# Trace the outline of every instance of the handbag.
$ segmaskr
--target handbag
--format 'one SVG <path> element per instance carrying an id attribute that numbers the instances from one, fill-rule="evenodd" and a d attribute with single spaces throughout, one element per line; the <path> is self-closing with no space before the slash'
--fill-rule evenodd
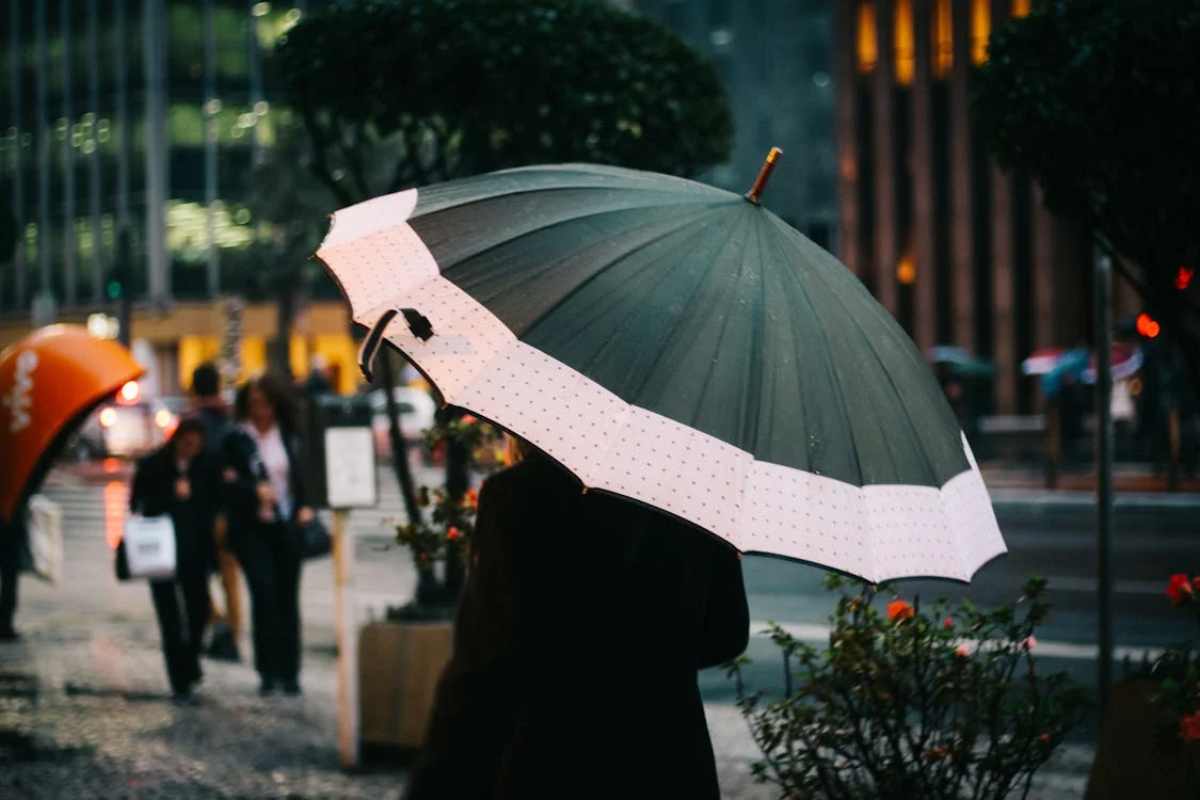
<path id="1" fill-rule="evenodd" d="M 310 521 L 303 524 L 293 522 L 299 542 L 301 558 L 305 560 L 319 558 L 329 555 L 332 549 L 332 539 L 325 526 L 315 514 Z"/>
<path id="2" fill-rule="evenodd" d="M 115 568 L 118 579 L 124 581 L 144 578 L 158 580 L 174 578 L 176 570 L 176 545 L 174 523 L 169 515 L 147 517 L 132 513 L 126 521 L 123 536 L 117 548 Z"/>

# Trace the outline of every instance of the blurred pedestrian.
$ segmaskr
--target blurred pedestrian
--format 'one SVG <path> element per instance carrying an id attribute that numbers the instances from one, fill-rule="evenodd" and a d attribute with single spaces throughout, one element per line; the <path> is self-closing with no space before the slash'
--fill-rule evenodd
<path id="1" fill-rule="evenodd" d="M 425 749 L 408 789 L 409 800 L 432 798 L 618 797 L 632 794 L 647 797 L 718 798 L 719 792 L 714 758 L 697 681 L 697 671 L 733 658 L 744 650 L 748 639 L 748 611 L 738 554 L 724 543 L 665 514 L 601 492 L 583 493 L 575 479 L 546 457 L 535 454 L 488 479 L 481 490 L 467 581 L 457 615 L 453 655 L 440 680 Z"/>
<path id="2" fill-rule="evenodd" d="M 20 505 L 10 522 L 0 521 L 0 642 L 16 642 L 20 637 L 14 626 L 14 620 L 18 602 L 18 580 L 27 547 L 27 532 L 24 506 Z"/>
<path id="3" fill-rule="evenodd" d="M 170 515 L 174 527 L 176 543 L 176 568 L 174 578 L 150 581 L 151 592 L 159 627 L 168 676 L 175 700 L 182 703 L 191 702 L 194 687 L 203 679 L 199 658 L 210 609 L 207 580 L 210 533 L 207 511 L 214 501 L 207 495 L 213 483 L 206 471 L 211 468 L 204 458 L 205 426 L 198 418 L 184 417 L 167 443 L 137 464 L 130 496 L 130 510 L 144 516 Z"/>
<path id="4" fill-rule="evenodd" d="M 249 381 L 240 388 L 236 401 L 237 429 L 226 438 L 224 484 L 230 518 L 230 540 L 249 584 L 256 669 L 261 677 L 260 694 L 267 695 L 280 688 L 288 695 L 299 695 L 301 628 L 299 597 L 301 566 L 301 545 L 298 527 L 309 523 L 315 512 L 306 504 L 300 457 L 300 442 L 296 436 L 289 395 L 281 383 L 268 375 Z"/>
<path id="5" fill-rule="evenodd" d="M 216 484 L 204 495 L 211 501 L 211 508 L 204 509 L 211 542 L 209 551 L 211 568 L 219 573 L 224 599 L 224 613 L 219 612 L 214 604 L 212 610 L 212 636 L 207 655 L 212 658 L 231 661 L 240 661 L 238 643 L 242 628 L 242 603 L 238 563 L 229 545 L 228 519 L 221 509 L 221 492 Z M 219 481 L 219 467 L 225 438 L 233 428 L 227 405 L 220 392 L 220 373 L 214 364 L 207 362 L 196 367 L 192 376 L 192 405 L 196 418 L 203 424 L 205 431 L 205 456 L 211 467 L 209 474 L 214 482 Z"/>

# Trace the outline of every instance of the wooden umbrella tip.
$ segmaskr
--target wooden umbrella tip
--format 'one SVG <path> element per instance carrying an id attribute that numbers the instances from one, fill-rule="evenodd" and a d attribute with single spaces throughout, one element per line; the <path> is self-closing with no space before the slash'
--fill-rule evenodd
<path id="1" fill-rule="evenodd" d="M 783 152 L 780 147 L 772 147 L 768 153 L 751 188 L 744 196 L 750 203 L 760 204 L 760 197 L 765 188 L 770 176 Z"/>

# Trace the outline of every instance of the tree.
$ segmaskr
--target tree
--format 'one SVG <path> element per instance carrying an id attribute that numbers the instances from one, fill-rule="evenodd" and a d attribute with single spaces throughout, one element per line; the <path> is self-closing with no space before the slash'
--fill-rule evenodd
<path id="1" fill-rule="evenodd" d="M 727 103 L 714 68 L 668 31 L 647 20 L 586 0 L 350 0 L 309 16 L 288 33 L 277 54 L 277 70 L 314 144 L 313 172 L 345 206 L 377 194 L 497 169 L 544 162 L 589 161 L 690 175 L 727 158 L 733 129 Z"/>
<path id="2" fill-rule="evenodd" d="M 311 140 L 311 173 L 345 206 L 384 193 L 488 171 L 534 163 L 581 161 L 615 164 L 688 176 L 728 158 L 733 124 L 715 69 L 671 33 L 650 21 L 586 0 L 348 0 L 319 11 L 293 28 L 279 47 L 273 65 Z M 447 443 L 447 495 L 455 503 L 467 489 L 468 453 L 452 440 Z M 456 598 L 458 579 L 447 575 L 448 592 Z M 460 570 L 460 559 L 449 558 L 446 570 Z"/>
<path id="3" fill-rule="evenodd" d="M 1047 203 L 1054 211 L 1085 220 L 1101 248 L 1113 255 L 1115 268 L 1143 297 L 1151 314 L 1162 322 L 1162 330 L 1184 349 L 1195 370 L 1200 368 L 1200 314 L 1194 289 L 1176 287 L 1181 267 L 1197 268 L 1200 256 L 1200 152 L 1200 79 L 1200 0 L 1040 0 L 1029 15 L 996 28 L 990 40 L 988 60 L 976 76 L 973 106 L 976 125 L 1001 165 L 1027 170 L 1042 185 Z"/>

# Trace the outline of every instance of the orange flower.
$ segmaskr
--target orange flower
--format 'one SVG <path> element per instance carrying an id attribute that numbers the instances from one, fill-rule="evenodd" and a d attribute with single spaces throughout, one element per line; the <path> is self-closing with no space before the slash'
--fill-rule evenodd
<path id="1" fill-rule="evenodd" d="M 1179 727 L 1179 732 L 1180 738 L 1186 741 L 1193 741 L 1200 740 L 1200 709 L 1192 714 L 1183 716 L 1180 720 Z"/>
<path id="2" fill-rule="evenodd" d="M 1171 576 L 1166 593 L 1174 606 L 1179 606 L 1191 599 L 1193 594 L 1193 586 L 1186 573 L 1178 573 Z"/>
<path id="3" fill-rule="evenodd" d="M 464 505 L 470 508 L 477 508 L 478 504 L 478 492 L 474 489 L 468 489 L 465 494 L 463 499 Z"/>
<path id="4" fill-rule="evenodd" d="M 447 539 L 451 541 L 455 541 L 462 537 L 462 533 L 458 527 L 454 526 L 450 526 L 447 531 Z"/>
<path id="5" fill-rule="evenodd" d="M 911 604 L 906 601 L 898 599 L 888 604 L 887 609 L 887 616 L 889 621 L 896 622 L 911 619 L 915 616 L 915 612 Z"/>

